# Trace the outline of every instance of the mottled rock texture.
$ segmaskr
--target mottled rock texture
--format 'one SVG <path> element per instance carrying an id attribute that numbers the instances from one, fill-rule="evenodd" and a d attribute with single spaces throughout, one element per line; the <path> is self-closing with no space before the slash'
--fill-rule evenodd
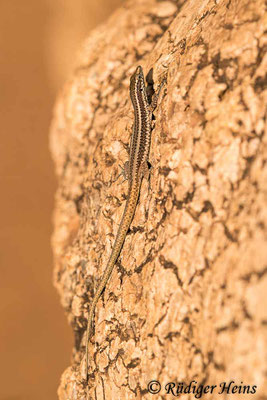
<path id="1" fill-rule="evenodd" d="M 239 0 L 169 1 L 137 0 L 129 2 L 89 36 L 82 49 L 72 76 L 59 97 L 55 109 L 51 132 L 51 147 L 59 182 L 55 203 L 53 246 L 55 258 L 54 281 L 70 324 L 75 332 L 75 343 L 71 365 L 63 374 L 58 394 L 60 399 L 166 399 L 175 397 L 165 394 L 165 384 L 172 381 L 189 383 L 194 379 L 199 384 L 216 385 L 233 380 L 239 385 L 257 385 L 256 394 L 232 394 L 218 396 L 218 391 L 203 398 L 264 399 L 267 391 L 264 381 L 266 370 L 266 305 L 264 299 L 266 289 L 266 200 L 267 180 L 266 147 L 266 102 L 267 38 L 264 34 L 267 23 L 263 0 Z M 96 309 L 95 334 L 90 343 L 90 362 L 88 386 L 84 381 L 85 361 L 85 332 L 88 308 L 97 284 L 105 268 L 125 204 L 127 184 L 115 179 L 128 156 L 127 152 L 133 120 L 133 112 L 129 96 L 129 79 L 138 64 L 142 65 L 146 74 L 152 67 L 155 87 L 159 84 L 163 75 L 167 73 L 167 84 L 156 109 L 150 156 L 152 168 L 150 188 L 144 180 L 135 217 L 110 281 Z M 147 392 L 147 385 L 150 380 L 159 380 L 163 389 L 155 396 Z M 195 399 L 194 394 L 186 394 L 183 399 Z"/>

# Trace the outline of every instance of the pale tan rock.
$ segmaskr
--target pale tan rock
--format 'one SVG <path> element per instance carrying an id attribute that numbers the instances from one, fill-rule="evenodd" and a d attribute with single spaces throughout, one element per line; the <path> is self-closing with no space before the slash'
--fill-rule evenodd
<path id="1" fill-rule="evenodd" d="M 76 335 L 72 364 L 63 374 L 58 393 L 60 399 L 152 399 L 146 388 L 150 380 L 158 380 L 162 386 L 157 398 L 166 398 L 165 385 L 169 382 L 198 382 L 217 386 L 210 398 L 217 400 L 221 383 L 233 380 L 239 385 L 257 385 L 256 393 L 242 395 L 248 399 L 263 399 L 267 389 L 264 379 L 266 367 L 266 278 L 266 223 L 267 219 L 266 106 L 266 18 L 263 1 L 216 1 L 158 2 L 154 0 L 128 1 L 103 25 L 94 31 L 83 45 L 76 68 L 58 100 L 51 129 L 51 148 L 59 181 L 55 207 L 53 245 L 55 260 L 54 282 L 61 296 L 61 301 Z M 143 183 L 139 202 L 132 225 L 109 283 L 97 307 L 95 317 L 95 334 L 90 344 L 90 375 L 88 384 L 84 383 L 85 359 L 85 333 L 88 309 L 96 286 L 105 268 L 121 218 L 127 192 L 127 184 L 115 181 L 126 158 L 133 120 L 133 112 L 129 97 L 129 78 L 138 64 L 142 65 L 146 74 L 152 67 L 155 88 L 167 73 L 167 84 L 155 113 L 156 121 L 152 136 L 150 159 L 153 166 L 149 191 L 147 182 Z M 235 394 L 229 394 L 229 399 L 240 398 Z"/>

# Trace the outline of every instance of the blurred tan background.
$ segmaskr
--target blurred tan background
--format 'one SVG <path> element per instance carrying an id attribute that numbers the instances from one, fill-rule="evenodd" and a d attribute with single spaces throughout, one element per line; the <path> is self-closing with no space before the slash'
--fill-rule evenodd
<path id="1" fill-rule="evenodd" d="M 52 284 L 52 257 L 50 245 L 53 199 L 56 188 L 56 181 L 48 147 L 48 134 L 53 106 L 57 92 L 63 84 L 73 66 L 74 56 L 82 41 L 93 28 L 103 21 L 121 4 L 123 0 L 0 0 L 0 128 L 1 132 L 0 153 L 0 352 L 0 400 L 57 399 L 56 391 L 61 374 L 69 363 L 73 339 L 71 329 L 67 324 L 57 293 Z"/>

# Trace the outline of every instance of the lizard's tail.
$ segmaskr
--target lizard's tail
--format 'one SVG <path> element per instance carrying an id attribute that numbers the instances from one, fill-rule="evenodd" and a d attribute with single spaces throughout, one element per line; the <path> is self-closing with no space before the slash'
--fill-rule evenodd
<path id="1" fill-rule="evenodd" d="M 92 302 L 91 307 L 88 313 L 88 319 L 86 335 L 86 381 L 88 376 L 89 346 L 89 341 L 91 336 L 92 330 L 92 326 L 95 309 L 98 301 L 109 279 L 120 252 L 133 217 L 139 195 L 141 180 L 134 190 L 129 191 L 129 195 L 127 200 L 122 218 L 116 237 L 113 247 L 112 252 L 105 270 L 95 294 Z"/>
<path id="2" fill-rule="evenodd" d="M 86 379 L 87 381 L 88 374 L 88 370 L 89 352 L 89 342 L 92 332 L 92 325 L 94 313 L 98 298 L 97 299 L 95 302 L 95 297 L 88 313 L 88 320 L 86 334 Z"/>

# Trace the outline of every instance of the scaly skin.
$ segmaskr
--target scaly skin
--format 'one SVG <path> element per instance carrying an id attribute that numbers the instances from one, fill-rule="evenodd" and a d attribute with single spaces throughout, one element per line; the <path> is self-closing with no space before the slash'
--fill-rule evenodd
<path id="1" fill-rule="evenodd" d="M 142 67 L 138 66 L 130 81 L 130 95 L 134 110 L 134 125 L 131 140 L 129 161 L 125 167 L 127 167 L 127 173 L 124 173 L 128 180 L 128 195 L 124 211 L 109 260 L 93 299 L 89 313 L 86 335 L 86 380 L 88 375 L 88 360 L 89 356 L 88 347 L 92 331 L 92 325 L 95 309 L 99 299 L 110 277 L 123 245 L 132 220 L 134 216 L 137 203 L 143 178 L 147 173 L 148 169 L 148 159 L 150 146 L 152 126 L 152 113 L 157 103 L 157 99 L 163 84 L 162 83 L 151 104 L 150 104 L 147 97 L 146 88 Z"/>

